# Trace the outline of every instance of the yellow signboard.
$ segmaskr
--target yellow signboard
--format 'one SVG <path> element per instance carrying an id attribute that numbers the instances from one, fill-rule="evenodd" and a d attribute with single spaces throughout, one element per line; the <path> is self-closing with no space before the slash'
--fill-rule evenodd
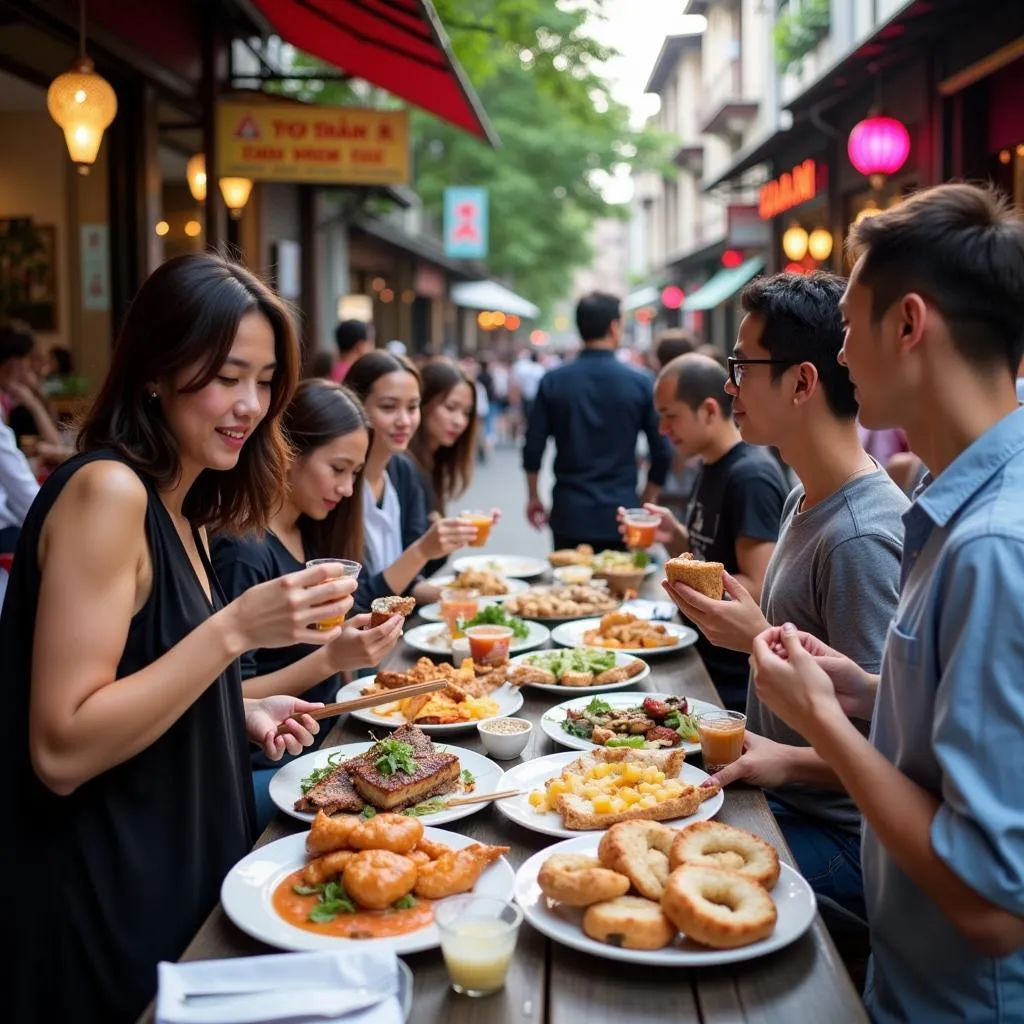
<path id="1" fill-rule="evenodd" d="M 287 104 L 224 104 L 217 105 L 218 133 L 217 174 L 222 177 L 239 176 L 258 181 L 371 185 L 408 183 L 410 176 L 408 116 L 406 111 L 322 107 Z"/>

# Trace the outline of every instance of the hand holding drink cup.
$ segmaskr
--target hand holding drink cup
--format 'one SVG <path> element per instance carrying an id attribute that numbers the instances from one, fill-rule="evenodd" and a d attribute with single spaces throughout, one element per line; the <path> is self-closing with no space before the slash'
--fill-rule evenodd
<path id="1" fill-rule="evenodd" d="M 460 518 L 476 528 L 476 537 L 468 543 L 470 547 L 482 547 L 486 545 L 492 528 L 497 522 L 501 512 L 495 508 L 488 512 L 477 510 L 463 510 L 460 514 Z"/>
<path id="2" fill-rule="evenodd" d="M 653 546 L 655 542 L 657 528 L 661 521 L 661 516 L 644 508 L 625 509 L 622 519 L 625 529 L 625 539 L 627 547 L 634 550 L 645 550 Z"/>

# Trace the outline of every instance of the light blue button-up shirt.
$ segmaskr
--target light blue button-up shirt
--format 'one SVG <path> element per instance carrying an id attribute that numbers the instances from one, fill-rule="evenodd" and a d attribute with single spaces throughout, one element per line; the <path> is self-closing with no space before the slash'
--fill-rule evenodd
<path id="1" fill-rule="evenodd" d="M 1005 417 L 967 449 L 932 483 L 927 476 L 919 497 L 906 514 L 901 601 L 887 638 L 872 731 L 872 743 L 899 769 L 941 801 L 929 833 L 935 853 L 968 886 L 1007 912 L 1024 917 L 1024 410 Z M 873 953 L 864 999 L 875 1022 L 1019 1024 L 1024 1018 L 1024 948 L 998 961 L 980 955 L 920 888 L 897 866 L 865 822 L 862 863 Z"/>

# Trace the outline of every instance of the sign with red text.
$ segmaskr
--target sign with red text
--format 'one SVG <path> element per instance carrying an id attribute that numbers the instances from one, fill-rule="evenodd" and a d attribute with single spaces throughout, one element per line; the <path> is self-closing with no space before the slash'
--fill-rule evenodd
<path id="1" fill-rule="evenodd" d="M 453 258 L 482 259 L 487 256 L 489 231 L 488 208 L 488 193 L 485 188 L 460 186 L 446 188 L 444 195 L 444 254 Z"/>
<path id="2" fill-rule="evenodd" d="M 813 159 L 806 159 L 802 163 L 762 186 L 759 191 L 758 211 L 761 220 L 769 220 L 813 198 L 827 188 L 827 166 L 818 163 Z"/>
<path id="3" fill-rule="evenodd" d="M 410 180 L 409 132 L 407 111 L 306 106 L 297 104 L 223 103 L 217 107 L 217 174 L 221 177 L 243 177 L 258 181 L 334 184 L 405 184 Z"/>

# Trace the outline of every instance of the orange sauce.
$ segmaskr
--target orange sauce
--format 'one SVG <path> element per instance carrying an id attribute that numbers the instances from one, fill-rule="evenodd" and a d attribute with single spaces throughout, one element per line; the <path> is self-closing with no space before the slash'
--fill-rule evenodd
<path id="1" fill-rule="evenodd" d="M 350 939 L 371 939 L 389 937 L 410 933 L 429 926 L 433 920 L 432 903 L 421 899 L 412 909 L 378 911 L 362 910 L 355 913 L 338 913 L 333 921 L 324 923 L 313 923 L 307 918 L 319 898 L 315 895 L 302 896 L 294 892 L 293 885 L 303 885 L 303 869 L 299 869 L 286 877 L 275 890 L 272 901 L 274 909 L 283 920 L 296 927 L 321 935 Z"/>

